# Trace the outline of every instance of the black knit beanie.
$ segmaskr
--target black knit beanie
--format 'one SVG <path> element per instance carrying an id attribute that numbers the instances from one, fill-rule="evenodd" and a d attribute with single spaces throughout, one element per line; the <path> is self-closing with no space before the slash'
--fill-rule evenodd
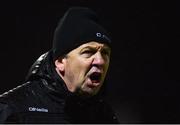
<path id="1" fill-rule="evenodd" d="M 111 41 L 109 35 L 105 29 L 98 23 L 98 19 L 96 13 L 88 8 L 84 7 L 72 7 L 66 12 L 59 22 L 56 28 L 54 33 L 53 44 L 53 49 L 52 47 L 53 53 L 53 60 L 55 60 L 59 57 L 66 54 L 77 47 L 85 43 L 92 41 L 100 42 L 101 43 L 105 43 L 109 45 L 110 46 Z"/>

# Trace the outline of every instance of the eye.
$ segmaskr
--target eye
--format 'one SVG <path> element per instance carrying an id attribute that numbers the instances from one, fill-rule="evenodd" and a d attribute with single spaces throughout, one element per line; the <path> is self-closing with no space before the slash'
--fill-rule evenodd
<path id="1" fill-rule="evenodd" d="M 86 50 L 81 53 L 83 54 L 89 54 L 93 52 L 90 50 Z"/>
<path id="2" fill-rule="evenodd" d="M 92 50 L 84 50 L 84 52 L 83 50 L 81 54 L 86 57 L 90 57 L 91 56 L 96 52 Z"/>

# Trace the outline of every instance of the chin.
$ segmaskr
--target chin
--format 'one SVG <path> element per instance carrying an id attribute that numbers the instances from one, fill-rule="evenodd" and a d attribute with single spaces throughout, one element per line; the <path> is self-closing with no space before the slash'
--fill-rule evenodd
<path id="1" fill-rule="evenodd" d="M 91 97 L 97 95 L 101 87 L 99 86 L 94 87 L 93 85 L 93 87 L 85 86 L 82 88 L 78 88 L 76 92 L 78 93 L 78 95 L 85 97 Z"/>
<path id="2" fill-rule="evenodd" d="M 98 90 L 91 90 L 84 93 L 88 94 L 87 95 L 91 96 L 95 96 L 98 92 Z"/>

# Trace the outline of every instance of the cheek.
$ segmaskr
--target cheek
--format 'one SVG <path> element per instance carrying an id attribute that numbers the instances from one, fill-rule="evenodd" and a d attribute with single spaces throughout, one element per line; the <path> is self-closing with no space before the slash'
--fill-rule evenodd
<path id="1" fill-rule="evenodd" d="M 89 59 L 90 60 L 86 59 L 78 58 L 77 59 L 74 63 L 76 70 L 80 72 L 86 72 L 89 68 L 91 64 L 91 60 Z"/>
<path id="2" fill-rule="evenodd" d="M 109 60 L 104 66 L 105 71 L 107 72 L 107 71 L 109 67 Z"/>
<path id="3" fill-rule="evenodd" d="M 106 71 L 107 71 L 109 67 L 109 62 L 106 66 Z"/>
<path id="4" fill-rule="evenodd" d="M 105 79 L 109 66 L 109 63 L 107 63 L 104 67 L 104 69 L 103 80 Z"/>
<path id="5" fill-rule="evenodd" d="M 86 75 L 86 73 L 87 73 L 90 66 L 90 62 L 88 61 L 87 61 L 80 59 L 77 58 L 72 61 L 70 59 L 70 61 L 66 67 L 69 71 L 68 73 L 69 73 L 73 74 L 74 80 L 75 80 L 79 81 L 84 79 Z"/>

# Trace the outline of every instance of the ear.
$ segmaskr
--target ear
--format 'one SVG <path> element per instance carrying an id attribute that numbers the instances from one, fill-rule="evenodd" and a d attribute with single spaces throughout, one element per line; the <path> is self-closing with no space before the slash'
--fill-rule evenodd
<path id="1" fill-rule="evenodd" d="M 59 59 L 55 60 L 55 65 L 57 69 L 61 72 L 64 72 L 65 68 L 65 62 L 64 58 L 57 58 Z"/>

